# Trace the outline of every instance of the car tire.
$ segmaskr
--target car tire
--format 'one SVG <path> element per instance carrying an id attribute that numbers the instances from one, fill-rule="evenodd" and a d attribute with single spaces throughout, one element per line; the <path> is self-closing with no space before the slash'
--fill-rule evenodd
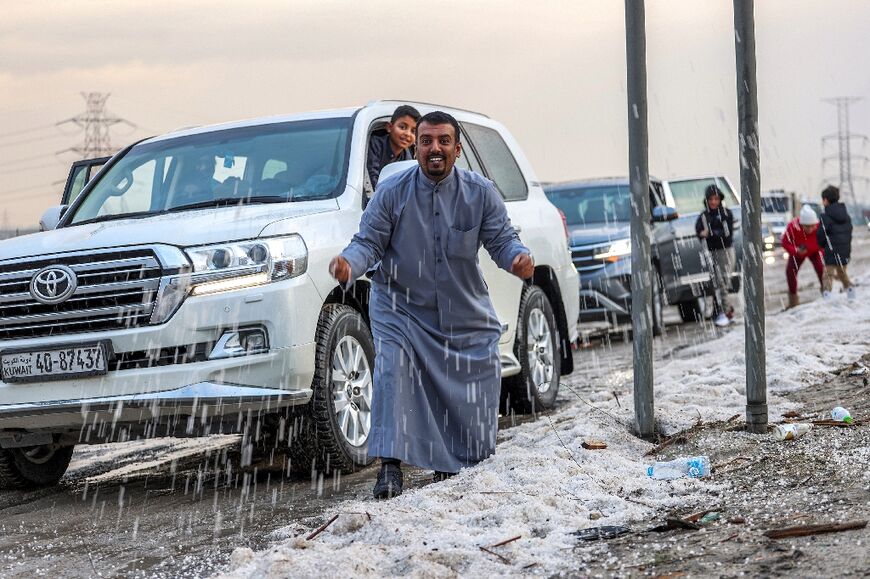
<path id="1" fill-rule="evenodd" d="M 33 447 L 6 449 L 0 449 L 0 489 L 29 489 L 50 486 L 57 484 L 68 468 L 74 448 L 74 446 L 41 445 Z"/>
<path id="2" fill-rule="evenodd" d="M 653 336 L 661 336 L 664 328 L 664 306 L 665 304 L 663 286 L 661 277 L 656 268 L 652 268 L 652 277 L 652 326 Z"/>
<path id="3" fill-rule="evenodd" d="M 291 446 L 291 457 L 300 471 L 310 467 L 313 472 L 350 472 L 373 462 L 368 456 L 368 437 L 371 427 L 371 397 L 373 393 L 374 341 L 362 315 L 350 306 L 339 304 L 328 304 L 322 309 L 316 333 L 315 375 L 312 384 L 312 398 L 298 427 L 297 435 Z"/>
<path id="4" fill-rule="evenodd" d="M 514 354 L 520 363 L 521 373 L 505 378 L 502 385 L 502 407 L 505 412 L 535 413 L 542 409 L 548 409 L 553 406 L 558 392 L 561 370 L 558 331 L 553 310 L 549 301 L 542 289 L 533 285 L 526 288 L 521 298 L 514 349 Z"/>
<path id="5" fill-rule="evenodd" d="M 704 312 L 705 308 L 700 301 L 705 298 L 694 298 L 694 299 L 682 302 L 677 304 L 681 319 L 685 323 L 702 321 L 704 317 Z"/>

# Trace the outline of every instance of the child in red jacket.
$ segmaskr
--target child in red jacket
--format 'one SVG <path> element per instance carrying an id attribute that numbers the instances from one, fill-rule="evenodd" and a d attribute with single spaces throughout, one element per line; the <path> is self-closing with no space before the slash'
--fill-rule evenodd
<path id="1" fill-rule="evenodd" d="M 817 232 L 819 221 L 818 216 L 810 206 L 804 205 L 801 210 L 800 215 L 789 223 L 782 237 L 782 247 L 790 255 L 787 262 L 786 273 L 788 288 L 788 309 L 799 305 L 798 288 L 798 272 L 804 260 L 809 259 L 815 270 L 821 286 L 823 280 L 824 266 L 822 252 L 817 240 Z"/>

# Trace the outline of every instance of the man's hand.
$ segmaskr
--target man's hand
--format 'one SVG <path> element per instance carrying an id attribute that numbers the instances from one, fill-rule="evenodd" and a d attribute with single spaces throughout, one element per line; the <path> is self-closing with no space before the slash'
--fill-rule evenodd
<path id="1" fill-rule="evenodd" d="M 529 254 L 524 253 L 516 256 L 512 262 L 511 271 L 513 274 L 522 279 L 528 279 L 532 277 L 534 272 L 534 262 L 532 258 Z"/>
<path id="2" fill-rule="evenodd" d="M 709 237 L 709 232 L 707 229 L 703 229 L 699 234 L 699 237 L 703 239 Z"/>
<path id="3" fill-rule="evenodd" d="M 347 260 L 340 256 L 336 256 L 331 261 L 329 265 L 329 272 L 335 280 L 341 283 L 346 283 L 350 281 L 351 273 L 351 267 Z"/>

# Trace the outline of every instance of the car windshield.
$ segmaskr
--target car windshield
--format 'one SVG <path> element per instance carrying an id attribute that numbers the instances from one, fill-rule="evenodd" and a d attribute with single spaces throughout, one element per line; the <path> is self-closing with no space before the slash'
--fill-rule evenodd
<path id="1" fill-rule="evenodd" d="M 347 164 L 351 119 L 331 118 L 327 119 L 268 124 L 215 131 L 136 145 L 112 166 L 89 190 L 68 223 L 73 224 L 127 217 L 152 215 L 188 209 L 250 203 L 294 202 L 335 197 L 343 191 Z"/>
<path id="2" fill-rule="evenodd" d="M 724 206 L 733 207 L 740 205 L 726 180 L 718 178 L 699 178 L 674 181 L 667 181 L 674 199 L 675 208 L 679 214 L 699 213 L 704 209 L 705 191 L 709 185 L 716 184 L 725 195 Z"/>
<path id="3" fill-rule="evenodd" d="M 777 196 L 762 196 L 761 199 L 762 212 L 771 213 L 785 213 L 789 211 L 789 201 L 787 197 Z"/>
<path id="4" fill-rule="evenodd" d="M 569 225 L 602 224 L 629 221 L 631 205 L 630 198 L 630 191 L 627 185 L 607 185 L 605 186 L 584 186 L 573 188 L 561 188 L 548 190 L 546 194 L 550 201 L 563 212 Z"/>

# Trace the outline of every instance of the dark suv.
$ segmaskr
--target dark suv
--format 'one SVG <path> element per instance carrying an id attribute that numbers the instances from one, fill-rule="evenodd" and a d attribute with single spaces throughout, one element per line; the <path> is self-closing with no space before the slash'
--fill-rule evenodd
<path id="1" fill-rule="evenodd" d="M 574 181 L 546 186 L 545 192 L 552 203 L 564 213 L 569 229 L 573 262 L 580 275 L 580 322 L 604 321 L 614 325 L 628 322 L 631 312 L 631 256 L 630 230 L 631 198 L 628 178 L 616 177 Z M 675 182 L 678 194 L 688 187 L 702 184 L 678 180 L 666 182 L 651 178 L 650 197 L 653 221 L 651 229 L 652 258 L 655 275 L 653 279 L 653 326 L 655 335 L 660 335 L 663 327 L 663 308 L 667 305 L 678 306 L 683 321 L 696 320 L 704 314 L 704 298 L 712 293 L 711 278 L 704 255 L 706 251 L 695 235 L 694 224 L 703 202 L 703 188 L 697 199 L 695 211 L 681 197 L 682 207 L 688 212 L 679 215 L 670 185 Z M 723 177 L 720 186 L 726 195 L 726 205 L 735 210 L 736 198 L 730 185 Z M 732 292 L 740 285 L 737 272 L 732 281 Z"/>

